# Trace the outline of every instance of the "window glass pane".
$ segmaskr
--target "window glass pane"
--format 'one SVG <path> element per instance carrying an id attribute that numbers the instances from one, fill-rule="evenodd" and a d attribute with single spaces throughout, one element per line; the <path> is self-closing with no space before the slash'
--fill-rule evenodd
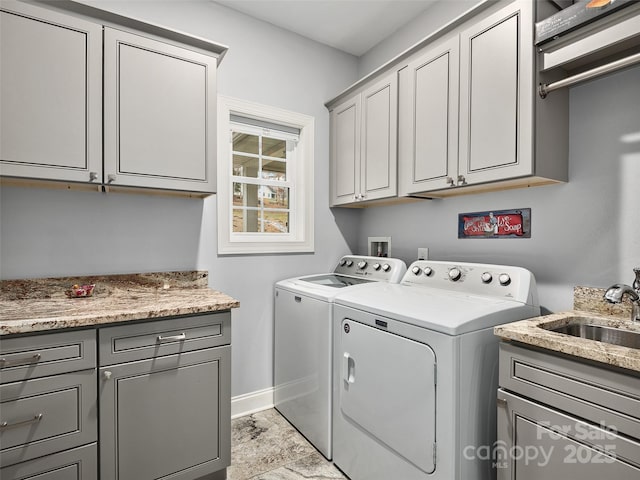
<path id="1" fill-rule="evenodd" d="M 268 156 L 279 158 L 286 158 L 286 141 L 278 139 L 263 137 L 262 154 Z"/>
<path id="2" fill-rule="evenodd" d="M 259 162 L 258 158 L 242 156 L 240 155 L 233 155 L 233 175 L 237 176 L 241 176 L 257 178 L 259 169 Z"/>
<path id="3" fill-rule="evenodd" d="M 233 150 L 237 152 L 251 153 L 257 155 L 259 152 L 258 147 L 259 137 L 254 135 L 243 133 L 237 132 L 233 132 Z"/>
<path id="4" fill-rule="evenodd" d="M 233 182 L 233 206 L 254 207 L 254 208 L 259 206 L 259 197 L 258 193 L 260 187 L 257 185 L 235 182 Z"/>
<path id="5" fill-rule="evenodd" d="M 289 188 L 283 187 L 277 187 L 262 185 L 259 193 L 265 208 L 289 208 Z"/>
<path id="6" fill-rule="evenodd" d="M 286 181 L 286 162 L 275 160 L 271 160 L 263 159 L 262 178 L 271 180 Z"/>
<path id="7" fill-rule="evenodd" d="M 256 210 L 246 210 L 237 208 L 233 208 L 233 232 L 260 232 L 260 227 L 259 216 L 260 212 Z"/>
<path id="8" fill-rule="evenodd" d="M 289 212 L 284 210 L 282 212 L 266 211 L 264 213 L 264 233 L 289 233 Z"/>

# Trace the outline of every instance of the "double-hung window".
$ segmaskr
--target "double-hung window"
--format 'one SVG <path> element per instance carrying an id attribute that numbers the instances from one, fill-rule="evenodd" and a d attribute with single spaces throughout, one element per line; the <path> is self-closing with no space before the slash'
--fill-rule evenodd
<path id="1" fill-rule="evenodd" d="M 218 168 L 218 252 L 222 254 L 229 253 L 261 253 L 313 251 L 313 121 L 311 117 L 221 96 L 219 103 Z"/>

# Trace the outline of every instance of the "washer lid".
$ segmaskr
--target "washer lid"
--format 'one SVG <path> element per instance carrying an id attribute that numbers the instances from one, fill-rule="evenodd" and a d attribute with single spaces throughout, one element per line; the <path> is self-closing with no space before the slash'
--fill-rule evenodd
<path id="1" fill-rule="evenodd" d="M 539 315 L 539 308 L 509 299 L 467 294 L 420 286 L 397 284 L 377 283 L 364 289 L 346 289 L 334 298 L 335 303 L 437 331 L 450 335 L 457 335 Z"/>
<path id="2" fill-rule="evenodd" d="M 285 289 L 292 292 L 309 296 L 324 301 L 332 301 L 335 296 L 344 291 L 354 288 L 360 288 L 364 286 L 368 286 L 379 282 L 375 280 L 348 276 L 332 273 L 311 275 L 282 280 L 276 283 L 275 287 Z"/>

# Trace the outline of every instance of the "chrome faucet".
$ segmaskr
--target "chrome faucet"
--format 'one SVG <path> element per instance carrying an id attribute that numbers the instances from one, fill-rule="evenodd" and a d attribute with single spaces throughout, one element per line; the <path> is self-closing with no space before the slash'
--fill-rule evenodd
<path id="1" fill-rule="evenodd" d="M 631 318 L 632 322 L 636 322 L 640 323 L 640 267 L 633 268 L 635 275 L 635 279 L 633 283 L 633 288 L 625 284 L 617 284 L 613 285 L 607 289 L 604 295 L 604 299 L 611 303 L 621 303 L 625 294 L 632 300 L 632 309 Z"/>

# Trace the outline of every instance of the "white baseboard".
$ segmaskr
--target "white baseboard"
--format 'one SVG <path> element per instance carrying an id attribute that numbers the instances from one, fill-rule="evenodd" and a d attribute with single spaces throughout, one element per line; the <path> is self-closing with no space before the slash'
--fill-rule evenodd
<path id="1" fill-rule="evenodd" d="M 231 418 L 233 419 L 254 413 L 274 407 L 274 388 L 270 387 L 265 389 L 233 397 L 231 401 Z"/>

